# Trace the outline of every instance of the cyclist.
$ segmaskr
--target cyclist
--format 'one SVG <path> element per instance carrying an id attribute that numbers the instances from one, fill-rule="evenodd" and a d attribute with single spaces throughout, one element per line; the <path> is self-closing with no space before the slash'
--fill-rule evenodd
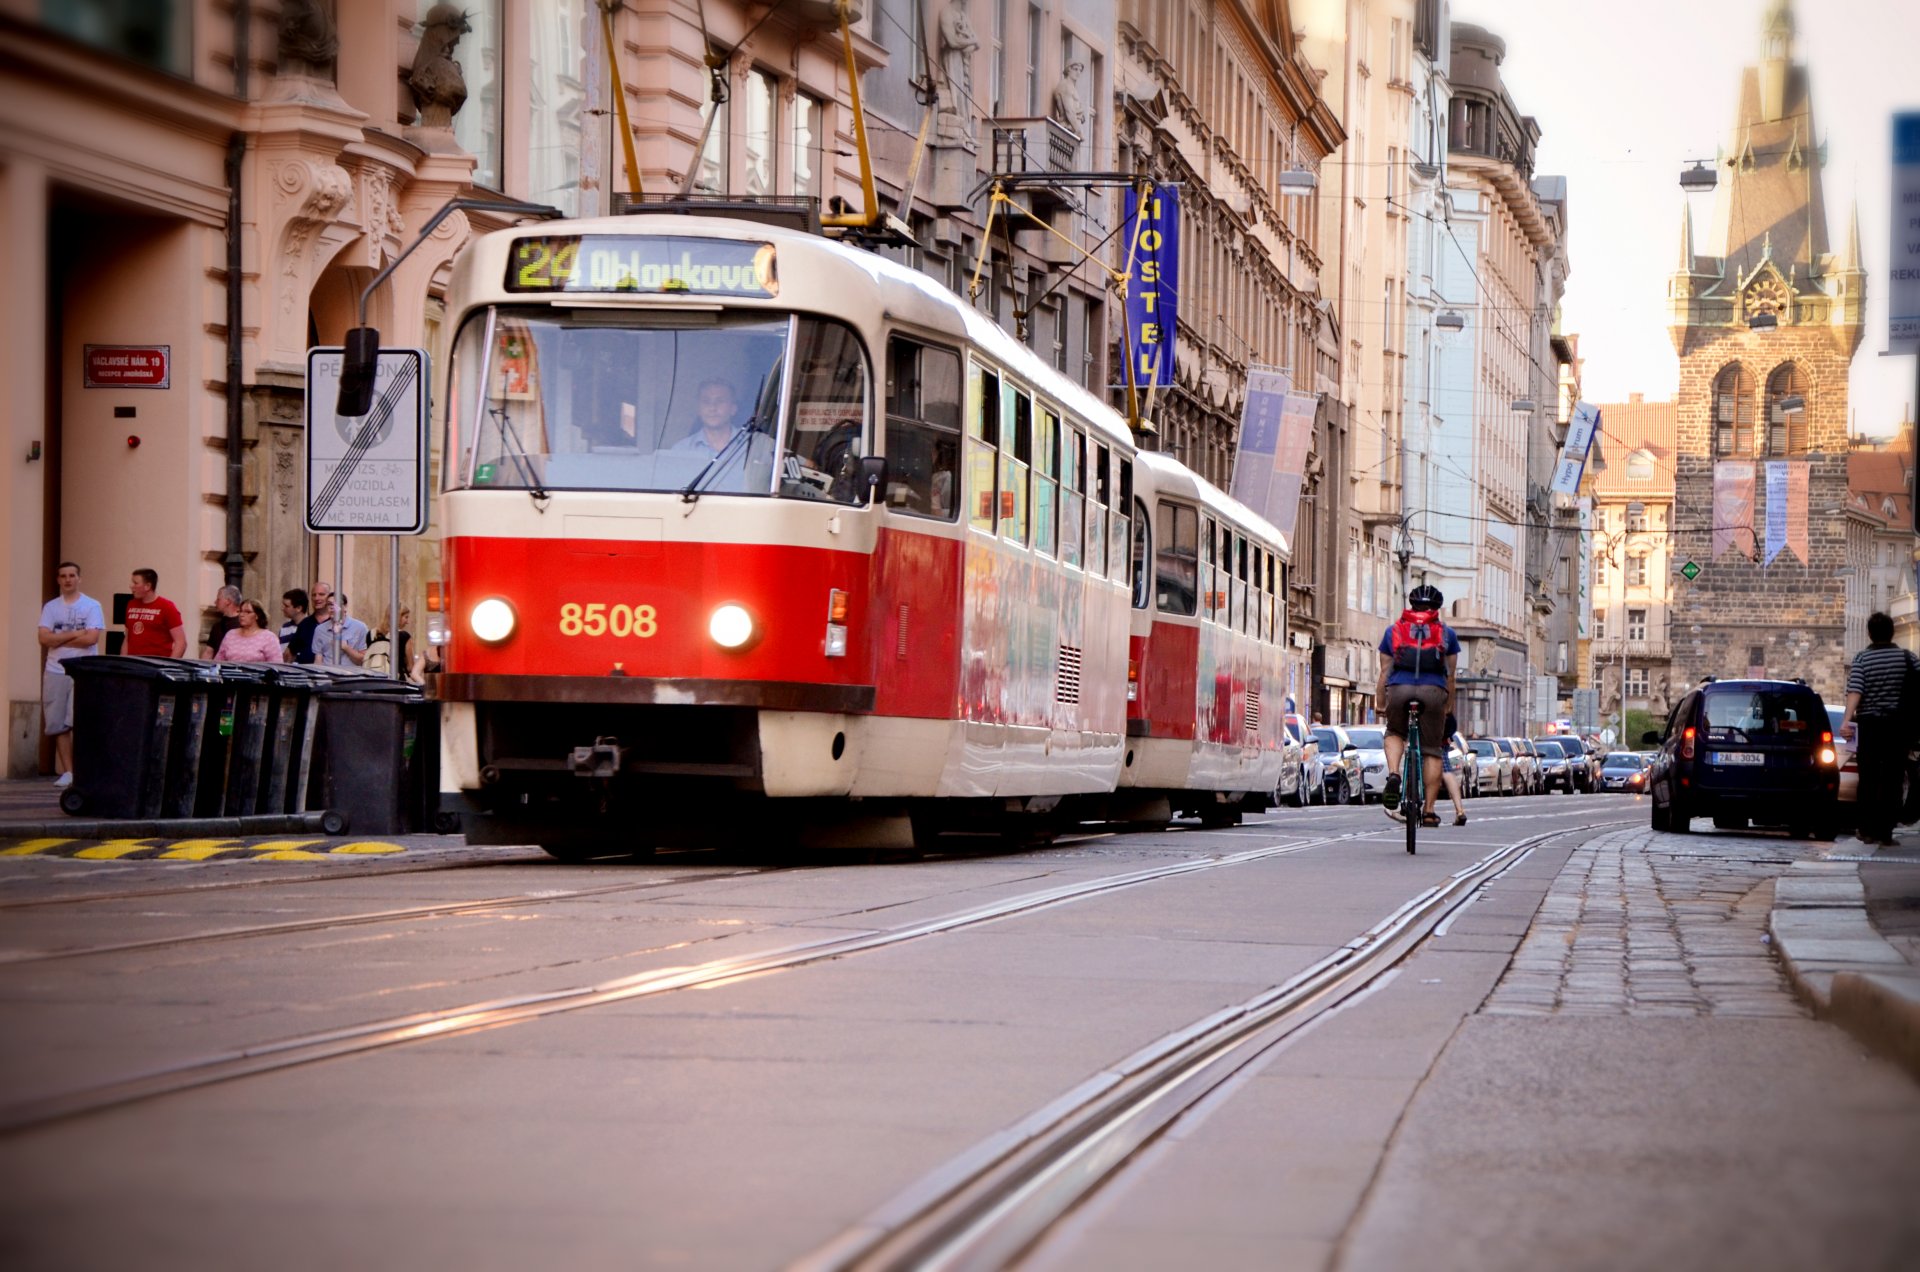
<path id="1" fill-rule="evenodd" d="M 1438 826 L 1434 805 L 1441 788 L 1446 718 L 1453 708 L 1459 641 L 1454 631 L 1439 619 L 1444 597 L 1437 587 L 1423 583 L 1408 592 L 1407 607 L 1397 621 L 1386 629 L 1379 644 L 1380 661 L 1375 700 L 1386 704 L 1387 726 L 1384 747 L 1388 773 L 1381 798 L 1389 817 L 1401 818 L 1401 767 L 1406 746 L 1409 702 L 1421 702 L 1420 734 L 1426 806 L 1420 811 L 1422 825 Z"/>

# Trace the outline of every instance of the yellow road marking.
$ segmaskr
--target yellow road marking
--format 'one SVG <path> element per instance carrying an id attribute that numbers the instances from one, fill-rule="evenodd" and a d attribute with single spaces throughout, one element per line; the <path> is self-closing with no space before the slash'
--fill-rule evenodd
<path id="1" fill-rule="evenodd" d="M 92 860 L 112 860 L 155 847 L 150 839 L 117 839 L 105 840 L 91 847 L 80 850 L 72 855 L 77 858 Z"/>
<path id="2" fill-rule="evenodd" d="M 401 845 L 377 841 L 361 841 L 338 846 L 330 851 L 335 854 L 387 854 L 405 852 Z"/>
<path id="3" fill-rule="evenodd" d="M 0 855 L 8 856 L 37 854 L 75 841 L 67 838 L 42 838 L 27 840 L 13 846 L 0 850 Z"/>
<path id="4" fill-rule="evenodd" d="M 303 851 L 298 849 L 281 849 L 272 852 L 260 853 L 248 858 L 248 860 L 287 861 L 331 861 L 329 854 Z"/>
<path id="5" fill-rule="evenodd" d="M 200 861 L 225 853 L 239 850 L 239 839 L 189 839 L 177 841 L 173 847 L 159 854 L 158 860 L 187 860 Z"/>
<path id="6" fill-rule="evenodd" d="M 271 840 L 247 845 L 249 850 L 257 853 L 268 854 L 301 849 L 325 841 L 318 839 L 301 839 L 299 840 Z"/>

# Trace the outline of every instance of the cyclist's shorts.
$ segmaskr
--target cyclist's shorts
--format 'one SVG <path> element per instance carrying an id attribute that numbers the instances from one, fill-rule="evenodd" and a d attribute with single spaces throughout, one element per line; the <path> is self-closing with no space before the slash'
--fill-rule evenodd
<path id="1" fill-rule="evenodd" d="M 1408 711 L 1407 704 L 1416 699 L 1422 703 L 1420 737 L 1423 753 L 1430 755 L 1444 755 L 1445 686 L 1400 684 L 1387 686 L 1387 729 L 1389 733 L 1403 738 L 1407 736 Z"/>

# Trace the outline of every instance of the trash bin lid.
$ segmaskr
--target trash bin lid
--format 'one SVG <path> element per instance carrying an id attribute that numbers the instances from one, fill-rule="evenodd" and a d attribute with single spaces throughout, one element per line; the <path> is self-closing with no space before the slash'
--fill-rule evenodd
<path id="1" fill-rule="evenodd" d="M 187 661 L 155 656 L 111 655 L 87 655 L 61 661 L 60 665 L 67 674 L 83 677 L 98 676 L 145 680 L 189 681 L 193 678 L 194 664 Z"/>
<path id="2" fill-rule="evenodd" d="M 262 684 L 270 682 L 270 675 L 267 664 L 228 663 L 217 664 L 218 680 L 223 683 L 242 684 Z"/>

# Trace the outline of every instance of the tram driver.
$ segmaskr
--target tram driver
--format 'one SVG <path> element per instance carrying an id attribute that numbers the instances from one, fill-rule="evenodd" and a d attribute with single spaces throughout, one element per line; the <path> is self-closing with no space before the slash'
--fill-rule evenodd
<path id="1" fill-rule="evenodd" d="M 708 378 L 698 386 L 696 398 L 697 428 L 670 448 L 677 453 L 691 453 L 712 466 L 700 483 L 701 490 L 765 493 L 771 463 L 772 439 L 763 433 L 741 436 L 746 431 L 744 422 L 738 419 L 738 402 L 731 384 L 720 378 Z"/>

